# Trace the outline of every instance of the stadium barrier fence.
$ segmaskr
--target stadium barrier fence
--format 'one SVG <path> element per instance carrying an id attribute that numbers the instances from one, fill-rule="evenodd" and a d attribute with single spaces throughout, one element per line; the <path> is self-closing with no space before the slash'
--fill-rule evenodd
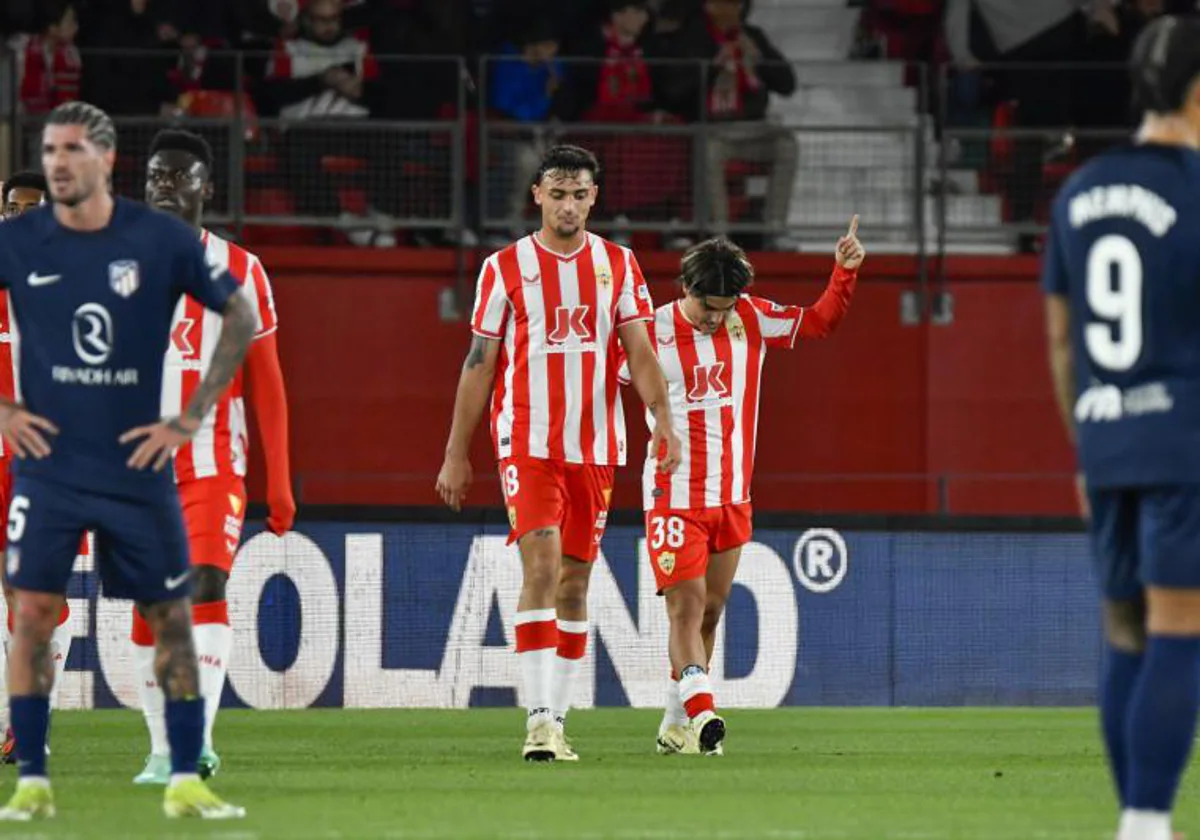
<path id="1" fill-rule="evenodd" d="M 145 143 L 157 127 L 181 123 L 205 132 L 219 160 L 216 220 L 240 232 L 245 226 L 338 229 L 362 245 L 402 231 L 422 231 L 425 239 L 471 244 L 467 230 L 500 236 L 528 226 L 533 210 L 522 182 L 537 151 L 554 140 L 572 140 L 596 147 L 608 172 L 594 226 L 607 234 L 659 233 L 666 243 L 719 230 L 730 231 L 753 247 L 783 233 L 800 249 L 825 249 L 845 216 L 858 211 L 876 250 L 938 255 L 954 251 L 1011 251 L 1044 228 L 1045 196 L 1087 155 L 1124 136 L 1123 130 L 1071 129 L 1077 125 L 1125 125 L 1127 115 L 1112 108 L 1125 88 L 1119 65 L 985 65 L 975 71 L 891 61 L 795 62 L 796 90 L 790 97 L 773 96 L 767 121 L 737 129 L 707 120 L 708 63 L 688 60 L 647 61 L 661 104 L 699 120 L 688 123 L 656 111 L 616 119 L 611 109 L 571 107 L 573 79 L 594 77 L 599 60 L 560 58 L 554 86 L 572 119 L 517 123 L 496 108 L 490 86 L 498 71 L 519 58 L 487 56 L 470 63 L 460 57 L 378 56 L 379 87 L 369 98 L 371 119 L 282 120 L 265 116 L 273 111 L 266 53 L 213 50 L 205 54 L 201 82 L 213 89 L 184 92 L 163 114 L 121 118 L 122 151 L 116 189 L 138 196 Z M 774 166 L 761 159 L 763 143 L 753 136 L 753 127 L 792 137 L 796 167 L 785 214 L 767 212 Z M 129 74 L 164 74 L 178 63 L 178 54 L 149 51 L 84 50 L 84 65 Z M 36 165 L 39 118 L 10 107 L 12 165 Z M 714 219 L 713 198 L 717 176 L 724 177 L 729 223 Z M 0 63 L 6 98 L 15 99 L 15 75 L 8 60 Z M 1012 95 L 1026 99 L 1024 107 L 1010 104 Z"/>
<path id="2" fill-rule="evenodd" d="M 787 515 L 763 518 L 747 548 L 718 638 L 713 670 L 719 702 L 729 708 L 793 706 L 1073 705 L 1093 702 L 1100 654 L 1098 607 L 1085 536 L 1074 521 L 860 519 Z M 390 517 L 383 511 L 334 521 L 305 518 L 286 538 L 253 531 L 243 546 L 229 585 L 231 618 L 236 632 L 225 705 L 252 708 L 509 706 L 520 702 L 519 674 L 511 637 L 521 571 L 514 547 L 506 547 L 502 511 L 452 523 L 440 516 Z M 643 530 L 629 517 L 619 517 L 604 539 L 590 594 L 591 637 L 575 705 L 655 707 L 663 695 L 667 623 L 645 554 Z M 70 590 L 74 643 L 60 705 L 75 708 L 137 705 L 129 651 L 130 604 L 96 599 L 97 578 L 82 564 Z"/>

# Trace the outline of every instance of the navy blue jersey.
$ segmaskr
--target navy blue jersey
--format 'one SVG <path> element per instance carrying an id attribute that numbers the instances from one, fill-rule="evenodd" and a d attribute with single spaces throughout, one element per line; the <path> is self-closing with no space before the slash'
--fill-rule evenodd
<path id="1" fill-rule="evenodd" d="M 1043 269 L 1044 290 L 1069 298 L 1077 393 L 1075 410 L 1081 466 L 1091 487 L 1118 487 L 1200 483 L 1200 154 L 1184 148 L 1149 144 L 1126 146 L 1097 157 L 1080 169 L 1064 186 L 1054 204 Z"/>
<path id="2" fill-rule="evenodd" d="M 111 223 L 98 232 L 76 232 L 58 224 L 49 205 L 0 224 L 0 283 L 10 294 L 12 316 L 19 332 L 18 383 L 21 400 L 29 410 L 54 422 L 61 432 L 50 441 L 53 452 L 47 459 L 17 461 L 16 474 L 109 495 L 153 497 L 171 488 L 173 471 L 131 470 L 125 464 L 138 442 L 121 445 L 117 439 L 129 429 L 159 421 L 163 366 L 174 309 L 181 295 L 187 294 L 211 309 L 221 310 L 238 287 L 223 266 L 209 265 L 198 234 L 180 220 L 131 201 L 117 198 Z"/>

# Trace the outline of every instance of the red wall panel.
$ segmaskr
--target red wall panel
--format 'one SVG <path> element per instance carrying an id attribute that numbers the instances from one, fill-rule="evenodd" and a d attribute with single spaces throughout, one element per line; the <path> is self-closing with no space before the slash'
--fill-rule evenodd
<path id="1" fill-rule="evenodd" d="M 900 295 L 909 288 L 916 269 L 910 258 L 882 258 L 870 262 L 847 320 L 832 338 L 769 354 L 764 377 L 755 499 L 759 509 L 874 512 L 1071 513 L 1070 454 L 1057 421 L 1045 368 L 1040 296 L 1028 260 L 970 262 L 947 266 L 956 301 L 955 318 L 950 326 L 905 326 L 900 323 Z M 305 503 L 436 504 L 432 486 L 442 456 L 459 369 L 469 340 L 466 324 L 438 319 L 438 296 L 454 277 L 454 260 L 439 252 L 294 251 L 262 254 L 274 277 L 281 324 L 280 339 L 292 413 L 294 468 Z M 812 302 L 820 292 L 829 266 L 824 259 L 771 255 L 758 260 L 757 294 L 785 302 Z M 500 499 L 483 428 L 473 448 L 476 480 L 470 503 L 495 504 Z M 676 294 L 671 282 L 678 256 L 649 254 L 641 258 L 658 303 Z M 616 505 L 637 507 L 639 463 L 619 471 Z M 646 437 L 639 402 L 631 390 L 625 408 L 636 454 Z"/>

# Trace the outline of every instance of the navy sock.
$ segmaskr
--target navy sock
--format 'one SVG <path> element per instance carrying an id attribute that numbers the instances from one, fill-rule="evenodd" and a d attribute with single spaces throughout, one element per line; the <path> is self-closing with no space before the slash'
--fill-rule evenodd
<path id="1" fill-rule="evenodd" d="M 1110 766 L 1121 807 L 1126 805 L 1128 758 L 1126 735 L 1128 712 L 1144 657 L 1141 653 L 1130 653 L 1110 646 L 1107 650 L 1101 688 L 1100 707 L 1102 730 L 1110 762 Z"/>
<path id="2" fill-rule="evenodd" d="M 27 695 L 10 697 L 10 718 L 16 745 L 19 776 L 47 776 L 45 748 L 50 716 L 49 700 L 48 696 Z"/>
<path id="3" fill-rule="evenodd" d="M 1137 685 L 1131 700 L 1127 720 L 1127 786 L 1125 790 L 1126 808 L 1162 812 L 1170 812 L 1192 746 L 1200 704 L 1200 638 L 1150 636 Z"/>
<path id="4" fill-rule="evenodd" d="M 186 700 L 177 700 L 167 699 L 165 706 L 165 718 L 168 742 L 170 747 L 173 774 L 195 774 L 203 743 L 204 733 L 204 702 L 200 697 Z"/>

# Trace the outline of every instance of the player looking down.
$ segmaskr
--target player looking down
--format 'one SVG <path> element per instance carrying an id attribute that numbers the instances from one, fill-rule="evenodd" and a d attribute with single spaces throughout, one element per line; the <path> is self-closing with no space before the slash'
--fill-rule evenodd
<path id="1" fill-rule="evenodd" d="M 648 552 L 659 593 L 664 594 L 669 621 L 669 657 L 672 671 L 656 746 L 660 753 L 722 754 L 726 726 L 717 713 L 708 674 L 718 624 L 733 583 L 743 547 L 752 535 L 750 488 L 755 455 L 761 375 L 768 348 L 792 348 L 796 340 L 826 338 L 838 327 L 849 307 L 865 252 L 857 237 L 857 215 L 835 246 L 835 268 L 821 297 L 810 307 L 778 304 L 747 294 L 755 273 L 743 250 L 723 237 L 707 240 L 689 250 L 681 261 L 681 298 L 657 308 L 650 330 L 669 388 L 669 402 L 675 427 L 683 431 L 680 468 L 669 476 L 654 470 L 655 448 L 649 451 L 642 481 Z M 647 421 L 653 430 L 659 421 L 648 413 Z"/>
<path id="2" fill-rule="evenodd" d="M 471 325 L 474 336 L 459 381 L 451 430 L 436 489 L 447 505 L 459 511 L 473 479 L 468 454 L 471 437 L 491 398 L 490 426 L 511 528 L 509 541 L 519 544 L 524 579 L 516 615 L 516 646 L 528 714 L 523 756 L 529 761 L 578 760 L 563 732 L 572 686 L 587 647 L 587 585 L 607 520 L 615 466 L 626 462 L 625 425 L 617 378 L 620 347 L 627 353 L 632 382 L 657 420 L 654 441 L 662 455 L 655 468 L 668 472 L 677 466 L 679 447 L 667 401 L 666 386 L 645 327 L 653 312 L 648 288 L 631 251 L 587 232 L 585 226 L 597 194 L 598 161 L 590 152 L 570 145 L 549 149 L 536 174 L 531 194 L 542 212 L 542 229 L 488 257 L 480 273 Z"/>

